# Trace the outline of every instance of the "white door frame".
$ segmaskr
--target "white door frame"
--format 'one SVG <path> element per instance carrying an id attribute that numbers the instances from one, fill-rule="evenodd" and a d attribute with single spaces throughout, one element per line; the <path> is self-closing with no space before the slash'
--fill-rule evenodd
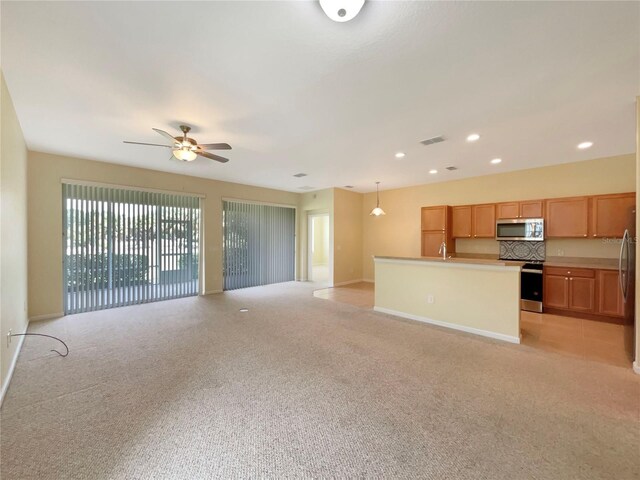
<path id="1" fill-rule="evenodd" d="M 327 217 L 329 220 L 329 243 L 328 247 L 329 253 L 328 265 L 329 269 L 329 277 L 326 283 L 326 286 L 333 287 L 333 226 L 331 216 L 328 211 L 317 211 L 307 213 L 307 241 L 306 264 L 306 277 L 307 281 L 313 281 L 312 274 L 313 263 L 312 258 L 312 239 L 313 217 Z"/>

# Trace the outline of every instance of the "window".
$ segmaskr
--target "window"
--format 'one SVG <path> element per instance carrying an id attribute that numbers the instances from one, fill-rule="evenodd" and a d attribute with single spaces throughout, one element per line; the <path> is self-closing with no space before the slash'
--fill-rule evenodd
<path id="1" fill-rule="evenodd" d="M 223 201 L 224 289 L 228 290 L 268 284 L 295 280 L 295 209 L 291 207 L 284 207 L 229 201 Z"/>
<path id="2" fill-rule="evenodd" d="M 188 196 L 85 185 L 63 184 L 63 224 L 64 244 L 63 293 L 65 313 L 76 313 L 194 295 L 199 292 L 199 230 L 200 214 L 199 197 Z"/>

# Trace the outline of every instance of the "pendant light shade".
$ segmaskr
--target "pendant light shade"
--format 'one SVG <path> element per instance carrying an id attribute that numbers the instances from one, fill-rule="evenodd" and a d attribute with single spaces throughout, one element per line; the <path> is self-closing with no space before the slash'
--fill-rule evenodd
<path id="1" fill-rule="evenodd" d="M 379 193 L 379 185 L 380 181 L 376 182 L 376 195 L 377 201 L 376 206 L 370 213 L 370 215 L 375 216 L 377 216 L 386 215 L 384 211 L 380 206 Z"/>

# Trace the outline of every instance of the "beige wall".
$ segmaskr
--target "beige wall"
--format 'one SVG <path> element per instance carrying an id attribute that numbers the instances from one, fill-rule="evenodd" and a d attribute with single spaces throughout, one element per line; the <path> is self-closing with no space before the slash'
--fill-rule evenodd
<path id="1" fill-rule="evenodd" d="M 3 76 L 0 72 L 1 84 L 0 107 L 1 111 L 0 120 L 1 143 L 0 150 L 0 345 L 1 352 L 0 363 L 1 391 L 4 393 L 10 367 L 17 354 L 18 338 L 13 338 L 8 347 L 5 339 L 10 328 L 13 333 L 25 333 L 28 321 L 27 316 L 27 151 L 21 128 Z"/>
<path id="2" fill-rule="evenodd" d="M 519 267 L 503 267 L 446 262 L 404 261 L 383 261 L 376 262 L 375 271 L 375 308 L 380 311 L 405 315 L 418 320 L 442 322 L 453 328 L 457 328 L 499 338 L 516 343 L 519 342 L 520 292 L 520 274 Z M 433 303 L 428 302 L 429 296 L 433 296 Z"/>
<path id="3" fill-rule="evenodd" d="M 203 215 L 205 219 L 204 238 L 204 259 L 205 269 L 204 288 L 206 292 L 220 291 L 223 287 L 222 268 L 222 198 L 230 198 L 297 206 L 300 198 L 300 194 L 142 169 L 29 151 L 28 164 L 29 289 L 29 317 L 36 317 L 62 313 L 62 224 L 61 179 L 65 178 L 127 186 L 193 193 L 205 195 Z"/>
<path id="4" fill-rule="evenodd" d="M 362 277 L 362 194 L 357 193 L 337 188 L 334 191 L 334 284 L 342 284 L 346 282 L 360 281 Z"/>
<path id="5" fill-rule="evenodd" d="M 580 195 L 628 192 L 636 190 L 635 173 L 636 155 L 630 154 L 620 156 L 466 179 L 385 191 L 380 192 L 381 205 L 388 215 L 379 217 L 369 217 L 368 212 L 376 205 L 375 193 L 365 194 L 363 201 L 363 278 L 372 280 L 374 273 L 372 255 L 416 257 L 420 255 L 420 207 L 431 205 L 456 205 L 558 197 Z M 618 257 L 617 246 L 596 240 L 550 240 L 547 245 L 547 256 L 556 256 L 559 250 L 563 250 L 565 256 Z M 480 253 L 498 253 L 498 246 L 495 240 L 468 240 L 457 242 L 458 251 Z"/>

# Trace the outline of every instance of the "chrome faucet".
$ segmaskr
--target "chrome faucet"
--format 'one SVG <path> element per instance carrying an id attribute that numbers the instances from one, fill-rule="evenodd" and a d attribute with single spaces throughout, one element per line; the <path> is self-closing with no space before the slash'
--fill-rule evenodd
<path id="1" fill-rule="evenodd" d="M 440 246 L 439 249 L 438 254 L 442 254 L 442 259 L 445 260 L 447 259 L 447 254 L 446 250 L 447 250 L 446 242 L 443 241 Z"/>

